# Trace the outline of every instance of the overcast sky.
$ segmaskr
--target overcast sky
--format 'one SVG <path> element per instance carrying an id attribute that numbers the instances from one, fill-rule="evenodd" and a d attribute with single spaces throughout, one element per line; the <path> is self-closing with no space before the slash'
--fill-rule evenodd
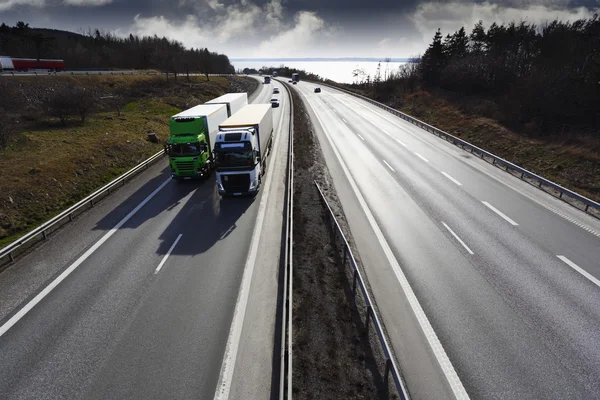
<path id="1" fill-rule="evenodd" d="M 488 1 L 366 0 L 96 0 L 0 0 L 0 21 L 13 25 L 20 19 L 33 26 L 63 29 L 79 32 L 92 28 L 115 32 L 120 35 L 137 34 L 166 36 L 180 41 L 189 47 L 204 47 L 227 54 L 231 58 L 324 57 L 405 57 L 422 54 L 439 26 L 445 34 L 464 26 L 469 29 L 480 19 L 488 26 L 493 22 L 504 22 L 526 20 L 540 24 L 551 19 L 573 20 L 592 16 L 600 11 L 600 0 L 494 0 Z"/>

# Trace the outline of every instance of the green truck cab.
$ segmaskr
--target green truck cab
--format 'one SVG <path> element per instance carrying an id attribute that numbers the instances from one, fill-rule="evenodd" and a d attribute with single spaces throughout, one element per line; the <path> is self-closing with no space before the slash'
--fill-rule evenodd
<path id="1" fill-rule="evenodd" d="M 213 169 L 213 158 L 212 151 L 214 147 L 214 140 L 220 124 L 228 118 L 227 106 L 223 104 L 212 104 L 210 105 L 200 105 L 184 111 L 171 117 L 169 122 L 170 136 L 165 146 L 165 151 L 168 156 L 171 169 L 171 175 L 173 179 L 195 179 L 208 177 Z"/>

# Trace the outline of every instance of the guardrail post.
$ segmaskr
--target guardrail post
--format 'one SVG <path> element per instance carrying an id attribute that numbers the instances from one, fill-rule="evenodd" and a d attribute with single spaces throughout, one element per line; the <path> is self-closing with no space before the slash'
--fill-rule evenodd
<path id="1" fill-rule="evenodd" d="M 540 179 L 538 187 L 540 187 L 541 189 L 542 185 L 542 181 Z"/>
<path id="2" fill-rule="evenodd" d="M 69 221 L 72 222 L 73 220 L 72 214 L 73 213 L 69 214 Z"/>
<path id="3" fill-rule="evenodd" d="M 391 364 L 392 366 L 391 358 L 388 357 L 386 360 L 386 363 L 384 375 L 384 379 L 385 383 L 388 383 L 390 370 L 391 370 Z"/>
<path id="4" fill-rule="evenodd" d="M 94 203 L 92 198 L 90 201 L 91 208 L 92 207 L 94 207 Z"/>
<path id="5" fill-rule="evenodd" d="M 562 198 L 564 192 L 560 192 L 559 198 L 563 199 Z"/>
<path id="6" fill-rule="evenodd" d="M 12 254 L 12 252 L 9 252 L 8 254 L 10 262 L 14 262 L 14 258 Z"/>
<path id="7" fill-rule="evenodd" d="M 367 312 L 365 324 L 365 335 L 368 336 L 369 324 L 370 319 L 371 315 L 372 309 L 371 305 L 368 305 L 367 308 Z"/>
<path id="8" fill-rule="evenodd" d="M 495 165 L 496 161 L 496 160 L 494 157 L 492 160 L 492 164 Z"/>
<path id="9" fill-rule="evenodd" d="M 42 230 L 43 239 L 46 240 L 47 240 L 47 234 L 45 230 L 43 232 Z"/>
<path id="10" fill-rule="evenodd" d="M 588 212 L 589 206 L 589 204 L 587 204 L 585 208 L 585 212 Z"/>
<path id="11" fill-rule="evenodd" d="M 523 179 L 524 178 L 524 174 L 525 173 L 521 172 L 521 177 L 519 178 Z"/>

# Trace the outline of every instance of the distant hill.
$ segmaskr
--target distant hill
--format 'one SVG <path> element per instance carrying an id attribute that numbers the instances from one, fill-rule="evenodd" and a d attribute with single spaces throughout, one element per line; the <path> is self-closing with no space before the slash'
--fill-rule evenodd
<path id="1" fill-rule="evenodd" d="M 142 37 L 131 35 L 127 37 L 119 37 L 111 33 L 104 33 L 97 29 L 87 34 L 82 34 L 61 30 L 42 28 L 34 28 L 23 22 L 18 22 L 13 28 L 3 23 L 0 26 L 0 54 L 15 57 L 42 58 L 53 58 L 64 59 L 68 70 L 82 69 L 159 69 L 165 71 L 182 73 L 188 70 L 206 73 L 233 73 L 234 69 L 226 55 L 211 52 L 207 49 L 187 49 L 182 43 L 158 36 Z"/>
<path id="2" fill-rule="evenodd" d="M 358 57 L 340 57 L 336 58 L 332 57 L 327 58 L 327 57 L 322 58 L 316 57 L 306 57 L 304 58 L 232 58 L 231 62 L 384 62 L 387 58 L 383 57 L 379 58 L 368 57 L 364 58 Z M 411 58 L 390 58 L 389 62 L 408 62 L 414 59 Z"/>

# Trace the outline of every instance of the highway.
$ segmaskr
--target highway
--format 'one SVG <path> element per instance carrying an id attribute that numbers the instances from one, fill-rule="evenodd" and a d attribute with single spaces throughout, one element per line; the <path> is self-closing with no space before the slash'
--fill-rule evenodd
<path id="1" fill-rule="evenodd" d="M 413 399 L 473 398 L 480 399 L 597 399 L 600 392 L 600 243 L 600 222 L 460 149 L 364 101 L 327 87 L 314 94 L 315 83 L 300 82 L 294 86 L 306 103 L 375 300 Z"/>
<path id="2" fill-rule="evenodd" d="M 256 103 L 268 103 L 271 97 L 279 97 L 282 105 L 274 110 L 274 145 L 261 191 L 255 198 L 219 198 L 213 177 L 206 183 L 171 180 L 166 159 L 152 167 L 92 209 L 0 275 L 0 399 L 127 399 L 245 398 L 269 398 L 272 370 L 279 355 L 274 353 L 275 317 L 277 302 L 286 165 L 288 144 L 289 100 L 280 83 L 260 86 L 251 100 Z M 275 86 L 281 87 L 281 95 L 271 95 Z"/>

